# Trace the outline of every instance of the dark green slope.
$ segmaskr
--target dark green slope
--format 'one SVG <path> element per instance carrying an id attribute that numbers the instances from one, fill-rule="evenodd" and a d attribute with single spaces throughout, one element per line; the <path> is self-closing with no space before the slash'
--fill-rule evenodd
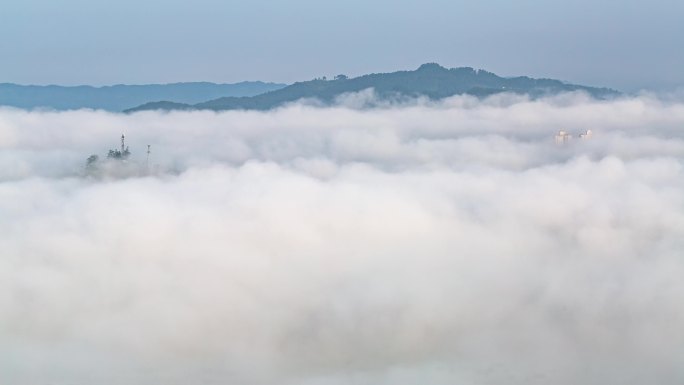
<path id="1" fill-rule="evenodd" d="M 136 111 L 155 110 L 197 110 L 192 104 L 179 103 L 168 101 L 159 101 L 157 102 L 152 102 L 146 103 L 140 106 L 130 110 L 126 110 L 125 112 L 136 110 Z"/>
<path id="2" fill-rule="evenodd" d="M 468 67 L 448 69 L 433 63 L 421 65 L 416 71 L 401 71 L 390 73 L 372 74 L 350 79 L 322 80 L 318 79 L 304 82 L 299 82 L 281 89 L 250 97 L 224 97 L 193 105 L 197 109 L 225 110 L 243 109 L 266 110 L 305 98 L 314 98 L 324 103 L 330 103 L 337 97 L 345 93 L 356 92 L 372 88 L 381 99 L 424 96 L 434 99 L 440 99 L 454 95 L 467 94 L 478 96 L 486 96 L 502 92 L 510 92 L 526 94 L 536 97 L 571 91 L 584 91 L 597 98 L 603 98 L 618 95 L 617 91 L 604 88 L 598 88 L 567 84 L 557 80 L 524 77 L 504 78 L 483 70 L 475 70 Z M 147 104 L 128 111 L 131 112 L 150 109 L 159 109 L 159 105 Z"/>

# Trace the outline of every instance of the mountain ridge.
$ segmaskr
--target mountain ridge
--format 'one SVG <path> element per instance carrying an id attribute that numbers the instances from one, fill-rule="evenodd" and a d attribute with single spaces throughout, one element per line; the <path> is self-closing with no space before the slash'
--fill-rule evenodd
<path id="1" fill-rule="evenodd" d="M 471 67 L 445 68 L 436 63 L 426 63 L 412 71 L 399 71 L 387 73 L 373 73 L 351 79 L 341 74 L 330 80 L 324 78 L 294 83 L 286 87 L 249 97 L 223 97 L 195 104 L 175 105 L 167 105 L 163 102 L 149 103 L 124 111 L 128 113 L 147 110 L 168 110 L 179 109 L 216 110 L 216 111 L 240 109 L 253 110 L 267 110 L 302 99 L 311 98 L 319 100 L 324 103 L 330 103 L 342 94 L 362 91 L 373 87 L 379 98 L 390 98 L 398 96 L 409 97 L 423 96 L 436 100 L 455 95 L 466 94 L 481 97 L 503 92 L 509 92 L 527 94 L 533 97 L 539 97 L 564 92 L 583 91 L 598 99 L 620 95 L 616 90 L 572 84 L 552 79 L 536 79 L 525 76 L 511 77 L 502 77 L 484 70 L 476 70 Z"/>

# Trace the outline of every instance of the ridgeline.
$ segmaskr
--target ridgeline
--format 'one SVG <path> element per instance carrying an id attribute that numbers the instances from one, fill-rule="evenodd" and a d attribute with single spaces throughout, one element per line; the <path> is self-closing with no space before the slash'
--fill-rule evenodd
<path id="1" fill-rule="evenodd" d="M 183 104 L 167 102 L 152 102 L 124 111 L 131 112 L 150 110 L 213 110 L 217 111 L 241 109 L 248 110 L 267 110 L 302 99 L 315 99 L 325 104 L 333 103 L 336 98 L 343 94 L 361 91 L 372 88 L 380 99 L 392 100 L 398 98 L 417 97 L 421 96 L 436 100 L 456 95 L 466 94 L 478 97 L 484 97 L 503 92 L 509 92 L 529 95 L 534 98 L 566 92 L 583 91 L 596 98 L 601 99 L 617 96 L 619 92 L 611 89 L 574 85 L 551 79 L 535 79 L 524 76 L 506 78 L 487 71 L 465 67 L 448 69 L 434 63 L 427 63 L 412 71 L 401 71 L 389 73 L 370 74 L 354 78 L 339 75 L 330 80 L 324 78 L 295 83 L 280 89 L 249 97 L 223 97 L 195 104 Z"/>

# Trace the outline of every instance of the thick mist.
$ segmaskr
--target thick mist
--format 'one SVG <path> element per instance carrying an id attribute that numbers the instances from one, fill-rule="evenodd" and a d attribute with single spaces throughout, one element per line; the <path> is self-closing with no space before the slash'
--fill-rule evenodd
<path id="1" fill-rule="evenodd" d="M 344 96 L 334 108 L 303 102 L 268 112 L 145 112 L 128 115 L 86 110 L 63 112 L 0 109 L 0 382 L 10 384 L 295 384 L 318 385 L 367 384 L 682 384 L 684 371 L 684 104 L 646 96 L 598 102 L 578 93 L 537 100 L 504 94 L 483 100 L 466 97 L 381 104 L 368 92 Z M 129 175 L 85 172 L 86 157 L 118 147 L 122 132 L 130 148 Z M 563 129 L 575 136 L 568 143 L 555 144 L 554 135 Z M 576 137 L 591 129 L 590 140 Z"/>

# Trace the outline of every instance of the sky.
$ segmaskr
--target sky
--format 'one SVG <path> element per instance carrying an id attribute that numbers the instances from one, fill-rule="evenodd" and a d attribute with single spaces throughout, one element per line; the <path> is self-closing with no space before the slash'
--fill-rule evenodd
<path id="1" fill-rule="evenodd" d="M 533 100 L 503 93 L 483 100 L 460 95 L 437 102 L 421 99 L 363 110 L 363 103 L 382 103 L 368 90 L 326 107 L 298 103 L 270 111 L 187 111 L 122 114 L 90 110 L 58 112 L 0 108 L 0 383 L 19 385 L 48 384 L 160 385 L 203 384 L 407 385 L 488 384 L 532 385 L 682 384 L 684 351 L 684 259 L 684 104 L 643 95 L 598 102 L 578 93 Z M 123 131 L 132 154 L 126 163 L 104 160 L 107 150 L 118 146 Z M 555 145 L 553 134 L 562 127 L 576 138 L 563 145 Z M 89 153 L 101 156 L 89 172 L 84 167 Z M 590 127 L 591 139 L 576 137 Z M 153 148 L 148 162 L 146 144 Z"/>
<path id="2" fill-rule="evenodd" d="M 43 0 L 11 0 L 0 3 L 0 81 L 27 84 L 95 85 L 163 83 L 186 81 L 236 82 L 246 80 L 259 80 L 289 83 L 321 76 L 356 75 L 416 68 L 424 62 L 437 62 L 447 67 L 467 66 L 484 69 L 506 76 L 522 75 L 553 78 L 581 84 L 612 87 L 623 91 L 652 90 L 672 90 L 684 85 L 684 50 L 679 49 L 684 36 L 684 3 L 677 0 L 629 1 L 494 0 L 486 1 L 427 0 L 422 1 L 388 0 L 364 1 L 264 0 L 242 1 L 199 0 L 193 2 L 174 0 L 159 1 Z"/>

